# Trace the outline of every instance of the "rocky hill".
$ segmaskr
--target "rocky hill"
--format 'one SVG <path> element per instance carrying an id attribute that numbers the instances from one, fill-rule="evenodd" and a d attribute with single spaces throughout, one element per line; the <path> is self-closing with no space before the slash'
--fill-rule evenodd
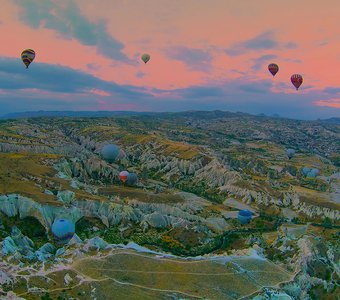
<path id="1" fill-rule="evenodd" d="M 340 219 L 340 142 L 340 126 L 334 122 L 301 121 L 216 111 L 212 112 L 161 113 L 109 117 L 47 117 L 0 120 L 0 240 L 4 257 L 17 252 L 17 259 L 23 263 L 41 258 L 48 261 L 52 256 L 41 256 L 40 252 L 53 242 L 50 226 L 56 218 L 66 217 L 76 224 L 76 235 L 83 240 L 100 238 L 112 244 L 133 242 L 153 250 L 171 253 L 181 257 L 232 253 L 255 246 L 266 258 L 298 274 L 279 290 L 270 289 L 270 283 L 253 292 L 261 299 L 268 293 L 282 292 L 294 298 L 294 293 L 307 297 L 327 291 L 336 294 L 339 290 L 336 284 L 339 270 L 335 266 L 339 257 L 334 242 Z M 116 163 L 107 163 L 100 156 L 101 147 L 111 142 L 122 149 Z M 139 180 L 136 186 L 123 185 L 118 175 L 123 169 L 136 173 Z M 255 216 L 249 224 L 243 225 L 236 218 L 239 209 L 249 209 Z M 21 252 L 16 227 L 32 242 L 26 241 L 31 249 L 29 253 Z M 301 281 L 309 283 L 305 296 L 293 289 Z M 309 229 L 296 238 L 289 235 L 289 229 L 296 235 L 295 230 L 304 226 Z M 313 168 L 318 170 L 317 176 L 306 176 L 302 168 Z M 285 153 L 288 148 L 295 149 L 296 155 L 290 160 Z M 319 261 L 327 261 L 327 270 L 320 271 Z M 328 250 L 318 250 L 319 240 L 326 244 Z M 304 267 L 297 271 L 292 266 L 298 262 Z M 32 295 L 42 295 L 42 291 L 32 291 Z M 10 290 L 1 289 L 3 296 Z"/>

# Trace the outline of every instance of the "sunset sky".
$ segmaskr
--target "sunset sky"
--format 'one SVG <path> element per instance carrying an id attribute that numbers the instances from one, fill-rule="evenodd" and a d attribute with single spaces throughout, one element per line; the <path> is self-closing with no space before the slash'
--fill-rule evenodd
<path id="1" fill-rule="evenodd" d="M 0 115 L 11 112 L 46 110 L 110 110 L 155 111 L 212 110 L 240 111 L 255 114 L 263 113 L 301 119 L 340 117 L 340 0 L 287 0 L 283 1 L 263 0 L 51 0 L 0 0 L 0 30 L 1 36 L 0 59 Z M 27 48 L 36 50 L 36 58 L 27 71 L 20 58 L 21 51 Z M 290 81 L 290 76 L 295 73 L 301 74 L 305 80 L 297 92 Z M 273 78 L 267 68 L 269 63 L 277 63 L 281 69 Z M 145 65 L 139 57 L 144 53 L 149 53 L 152 59 Z"/>

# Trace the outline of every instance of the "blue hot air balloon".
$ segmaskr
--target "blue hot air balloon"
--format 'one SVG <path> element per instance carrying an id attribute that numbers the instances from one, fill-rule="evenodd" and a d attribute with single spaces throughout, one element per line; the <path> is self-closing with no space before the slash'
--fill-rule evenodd
<path id="1" fill-rule="evenodd" d="M 311 170 L 310 168 L 309 168 L 306 167 L 302 168 L 302 172 L 306 177 L 307 175 Z"/>
<path id="2" fill-rule="evenodd" d="M 113 163 L 117 158 L 120 152 L 120 148 L 118 146 L 111 144 L 107 144 L 109 145 L 106 145 L 102 148 L 101 153 L 102 158 L 109 163 Z"/>
<path id="3" fill-rule="evenodd" d="M 318 169 L 314 168 L 312 170 L 311 168 L 307 175 L 307 177 L 312 178 L 314 178 L 318 176 L 320 172 L 319 171 Z"/>
<path id="4" fill-rule="evenodd" d="M 75 225 L 72 221 L 65 219 L 58 219 L 54 221 L 52 225 L 52 232 L 54 236 L 58 241 L 63 242 L 68 242 L 73 236 L 75 232 Z"/>
<path id="5" fill-rule="evenodd" d="M 286 152 L 289 159 L 291 159 L 295 154 L 295 150 L 290 148 L 291 149 L 287 149 L 287 152 Z"/>
<path id="6" fill-rule="evenodd" d="M 129 173 L 127 178 L 126 183 L 128 185 L 135 185 L 137 183 L 138 179 L 137 175 L 134 173 Z"/>
<path id="7" fill-rule="evenodd" d="M 310 172 L 314 174 L 316 175 L 314 176 L 318 176 L 320 173 L 319 169 L 315 168 L 313 168 Z"/>
<path id="8" fill-rule="evenodd" d="M 250 222 L 253 213 L 251 211 L 247 210 L 242 210 L 240 212 L 239 210 L 238 216 L 238 220 L 242 223 L 240 224 L 245 224 Z"/>

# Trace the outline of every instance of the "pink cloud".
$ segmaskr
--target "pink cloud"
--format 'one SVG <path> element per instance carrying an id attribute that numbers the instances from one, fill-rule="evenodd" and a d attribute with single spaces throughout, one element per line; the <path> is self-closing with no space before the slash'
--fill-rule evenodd
<path id="1" fill-rule="evenodd" d="M 93 43 L 81 43 L 81 39 L 74 38 L 71 31 L 64 34 L 53 25 L 46 29 L 41 21 L 39 28 L 30 27 L 20 13 L 20 6 L 16 5 L 17 1 L 2 0 L 0 12 L 2 47 L 0 47 L 0 56 L 19 58 L 22 50 L 26 48 L 35 49 L 37 54 L 34 64 L 45 63 L 66 66 L 92 75 L 109 82 L 146 88 L 149 93 L 160 100 L 167 98 L 177 100 L 177 94 L 173 90 L 189 88 L 193 86 L 226 86 L 237 79 L 244 80 L 248 83 L 269 81 L 273 84 L 270 91 L 279 94 L 314 96 L 306 102 L 306 106 L 327 106 L 339 108 L 338 99 L 312 101 L 315 97 L 313 93 L 321 91 L 329 86 L 339 87 L 340 69 L 335 67 L 339 61 L 340 35 L 338 24 L 338 13 L 340 6 L 339 0 L 329 0 L 329 4 L 325 6 L 323 2 L 313 1 L 307 5 L 302 1 L 293 3 L 269 1 L 236 1 L 212 0 L 213 5 L 208 5 L 206 1 L 189 0 L 183 1 L 163 1 L 161 5 L 159 0 L 131 1 L 118 1 L 112 6 L 109 0 L 95 1 L 76 0 L 80 14 L 88 23 L 95 24 L 102 20 L 106 22 L 104 27 L 110 37 L 121 42 L 124 47 L 121 51 L 133 61 L 131 64 L 103 55 Z M 210 53 L 209 69 L 199 70 L 202 64 L 202 59 L 181 53 L 171 56 L 164 50 L 185 48 Z M 106 98 L 111 94 L 98 88 L 75 95 L 81 97 Z M 56 93 L 49 94 L 40 90 L 26 90 L 34 97 L 46 97 L 68 98 L 70 94 Z M 290 76 L 294 73 L 304 74 L 304 82 L 299 91 L 295 91 L 290 81 Z M 234 45 L 242 45 L 242 55 L 230 57 L 225 51 Z M 272 62 L 279 63 L 280 72 L 273 79 L 267 68 L 267 64 Z M 258 68 L 252 68 L 256 60 L 265 55 L 276 58 L 269 61 L 264 60 Z M 253 40 L 260 35 L 265 42 L 274 47 L 259 47 Z M 140 55 L 145 52 L 150 53 L 152 59 L 145 65 L 140 59 Z M 88 28 L 82 23 L 77 23 L 80 30 Z M 237 103 L 239 95 L 235 93 L 233 102 Z M 185 61 L 191 63 L 194 67 L 189 68 Z M 319 47 L 320 40 L 325 41 L 324 45 Z M 164 92 L 152 92 L 163 88 Z M 262 35 L 269 30 L 272 34 Z M 26 91 L 12 91 L 19 94 Z M 103 109 L 109 109 L 104 102 Z M 98 34 L 98 30 L 94 30 L 94 35 Z M 290 44 L 298 47 L 286 47 Z M 113 109 L 119 106 L 111 104 Z M 96 36 L 92 39 L 98 41 Z"/>
<path id="2" fill-rule="evenodd" d="M 98 89 L 91 89 L 90 92 L 91 93 L 95 95 L 103 96 L 104 97 L 111 96 L 111 94 L 105 91 Z"/>
<path id="3" fill-rule="evenodd" d="M 275 78 L 276 82 L 288 82 L 291 74 L 297 72 L 306 72 L 306 83 L 316 81 L 313 85 L 321 89 L 327 85 L 338 86 L 339 70 L 333 67 L 338 54 L 336 36 L 337 20 L 335 12 L 338 1 L 326 7 L 321 3 L 308 4 L 309 15 L 315 14 L 318 18 L 310 18 L 300 12 L 305 10 L 305 4 L 295 3 L 294 13 L 287 4 L 272 3 L 254 4 L 238 2 L 231 3 L 215 0 L 213 5 L 190 0 L 179 3 L 167 2 L 160 6 L 158 1 L 153 0 L 136 3 L 116 3 L 114 7 L 104 1 L 99 3 L 77 0 L 78 7 L 85 18 L 93 23 L 103 19 L 107 21 L 107 29 L 111 36 L 122 42 L 125 47 L 122 51 L 131 59 L 136 59 L 136 64 L 115 63 L 112 67 L 112 61 L 97 52 L 95 46 L 82 45 L 77 40 L 63 38 L 56 30 L 41 28 L 37 29 L 29 27 L 18 18 L 19 12 L 18 6 L 5 0 L 0 13 L 0 18 L 5 21 L 0 30 L 4 45 L 11 45 L 0 49 L 0 55 L 16 57 L 26 45 L 37 50 L 36 62 L 56 63 L 87 72 L 104 80 L 125 84 L 163 89 L 183 88 L 195 85 L 203 85 L 210 81 L 226 81 L 237 76 L 232 70 L 237 69 L 248 74 L 252 74 L 259 79 L 267 79 L 269 75 L 265 66 L 257 71 L 251 70 L 251 59 L 267 54 L 278 54 L 277 62 L 280 66 L 280 71 Z M 269 29 L 273 31 L 278 44 L 296 43 L 300 46 L 295 49 L 272 49 L 248 52 L 240 57 L 229 58 L 223 51 L 235 44 L 250 40 Z M 184 47 L 211 51 L 212 59 L 212 70 L 208 72 L 196 72 L 189 68 L 182 62 L 174 60 L 164 55 L 163 50 L 171 47 Z M 152 60 L 145 66 L 140 60 L 140 55 L 144 52 L 149 52 Z M 315 43 L 321 38 L 330 42 L 322 47 L 315 47 Z M 298 15 L 298 31 L 296 22 L 287 22 L 288 19 Z M 142 78 L 136 78 L 135 74 L 142 71 L 147 74 Z M 301 59 L 301 64 L 285 59 Z M 335 28 L 333 30 L 320 31 L 320 28 Z M 271 12 L 280 11 L 280 15 Z M 193 10 L 196 14 L 189 14 Z M 201 62 L 197 61 L 198 67 Z"/>
<path id="4" fill-rule="evenodd" d="M 332 98 L 334 99 L 322 100 L 318 100 L 313 102 L 314 105 L 319 106 L 324 106 L 329 107 L 340 108 L 340 98 Z"/>

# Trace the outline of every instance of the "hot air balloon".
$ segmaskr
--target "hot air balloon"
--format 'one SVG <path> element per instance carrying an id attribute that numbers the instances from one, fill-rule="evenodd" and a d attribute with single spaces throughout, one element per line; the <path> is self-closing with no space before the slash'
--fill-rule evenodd
<path id="1" fill-rule="evenodd" d="M 26 66 L 26 69 L 28 69 L 28 67 L 33 61 L 35 57 L 35 51 L 31 49 L 28 49 L 24 50 L 21 54 L 21 58 L 23 62 Z"/>
<path id="2" fill-rule="evenodd" d="M 126 181 L 128 177 L 129 173 L 130 172 L 125 171 L 121 171 L 119 174 L 120 179 L 124 184 Z"/>
<path id="3" fill-rule="evenodd" d="M 295 150 L 293 149 L 287 149 L 287 152 L 286 152 L 289 159 L 291 159 L 295 154 Z"/>
<path id="4" fill-rule="evenodd" d="M 279 70 L 279 68 L 277 64 L 273 63 L 272 63 L 268 65 L 268 69 L 270 73 L 274 76 L 276 75 L 276 74 Z"/>
<path id="5" fill-rule="evenodd" d="M 248 210 L 242 210 L 240 212 L 239 210 L 238 216 L 238 220 L 242 223 L 240 224 L 244 224 L 249 223 L 252 217 L 252 212 Z"/>
<path id="6" fill-rule="evenodd" d="M 302 172 L 306 177 L 307 175 L 311 170 L 310 168 L 304 167 L 302 168 Z"/>
<path id="7" fill-rule="evenodd" d="M 111 144 L 107 144 L 109 145 L 106 145 L 102 148 L 101 153 L 102 158 L 109 163 L 113 163 L 117 158 L 120 152 L 120 148 L 118 146 Z"/>
<path id="8" fill-rule="evenodd" d="M 73 236 L 75 232 L 75 225 L 72 221 L 65 219 L 58 219 L 53 222 L 52 227 L 51 229 L 54 236 L 56 238 L 58 242 L 67 243 Z"/>
<path id="9" fill-rule="evenodd" d="M 303 83 L 303 79 L 301 75 L 297 74 L 293 74 L 291 77 L 291 81 L 294 86 L 295 86 L 296 90 L 298 90 L 298 89 L 301 85 Z"/>
<path id="10" fill-rule="evenodd" d="M 312 170 L 311 168 L 307 175 L 307 177 L 312 178 L 314 178 L 318 176 L 320 172 L 318 169 L 314 168 Z"/>
<path id="11" fill-rule="evenodd" d="M 141 58 L 145 64 L 150 60 L 150 55 L 145 53 L 146 54 L 143 54 Z"/>
<path id="12" fill-rule="evenodd" d="M 131 185 L 135 185 L 137 183 L 138 179 L 137 175 L 134 173 L 129 173 L 126 181 L 126 184 Z"/>

